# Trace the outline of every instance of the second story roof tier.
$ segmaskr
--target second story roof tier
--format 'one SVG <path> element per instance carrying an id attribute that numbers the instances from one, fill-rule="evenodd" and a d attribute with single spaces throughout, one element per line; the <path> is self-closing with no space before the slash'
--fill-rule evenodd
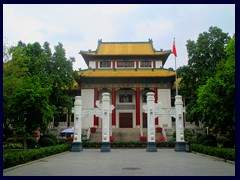
<path id="1" fill-rule="evenodd" d="M 144 69 L 146 70 L 140 69 L 136 70 L 132 69 L 126 69 L 120 70 L 112 69 L 106 70 L 108 69 L 103 70 L 87 69 L 88 70 L 83 70 L 78 72 L 78 75 L 81 77 L 94 78 L 109 77 L 107 78 L 126 77 L 136 78 L 143 77 L 175 77 L 175 71 L 173 71 L 165 69 L 154 69 L 150 70 Z"/>
<path id="2" fill-rule="evenodd" d="M 147 58 L 145 57 L 151 58 L 158 59 L 163 61 L 163 65 L 165 63 L 169 55 L 172 53 L 171 50 L 163 51 L 165 50 L 160 50 L 158 51 L 153 48 L 153 43 L 151 39 L 148 40 L 150 41 L 144 42 L 102 42 L 102 40 L 98 40 L 98 46 L 95 52 L 90 50 L 86 51 L 80 51 L 80 53 L 83 57 L 88 66 L 90 60 L 98 60 L 98 58 L 105 57 L 111 57 L 114 61 L 114 57 L 119 58 L 119 57 L 130 58 L 128 57 Z"/>

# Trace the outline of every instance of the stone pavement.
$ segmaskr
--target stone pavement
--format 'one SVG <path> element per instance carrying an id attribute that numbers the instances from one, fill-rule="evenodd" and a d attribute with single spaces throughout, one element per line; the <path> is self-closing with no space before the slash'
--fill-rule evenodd
<path id="1" fill-rule="evenodd" d="M 146 149 L 113 149 L 112 147 L 111 152 L 100 152 L 100 149 L 85 149 L 81 152 L 66 152 L 32 162 L 7 169 L 3 171 L 3 176 L 235 176 L 235 164 L 233 163 L 225 162 L 219 159 L 198 154 L 183 152 L 177 152 L 173 149 L 158 149 L 158 152 L 146 152 Z"/>

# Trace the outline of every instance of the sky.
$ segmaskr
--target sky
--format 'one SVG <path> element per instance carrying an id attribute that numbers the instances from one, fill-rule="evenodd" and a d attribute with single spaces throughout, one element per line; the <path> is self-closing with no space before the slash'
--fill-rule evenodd
<path id="1" fill-rule="evenodd" d="M 39 42 L 42 46 L 45 41 L 49 42 L 53 53 L 54 47 L 61 41 L 66 52 L 66 58 L 74 57 L 76 61 L 73 65 L 73 70 L 86 69 L 87 66 L 80 54 L 80 50 L 97 50 L 98 41 L 100 38 L 104 42 L 146 42 L 151 38 L 153 41 L 153 45 L 156 50 L 172 50 L 173 39 L 175 36 L 175 42 L 178 56 L 176 61 L 177 68 L 188 64 L 188 56 L 186 46 L 187 40 L 191 40 L 196 41 L 199 34 L 208 31 L 209 27 L 216 26 L 220 28 L 232 37 L 235 32 L 235 4 L 3 4 L 3 41 L 8 46 L 17 45 L 17 42 L 21 40 L 24 44 Z M 174 55 L 172 53 L 163 67 L 175 69 Z"/>

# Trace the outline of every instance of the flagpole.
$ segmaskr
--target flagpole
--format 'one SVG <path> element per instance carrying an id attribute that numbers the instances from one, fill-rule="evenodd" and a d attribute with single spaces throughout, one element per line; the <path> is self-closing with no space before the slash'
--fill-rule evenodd
<path id="1" fill-rule="evenodd" d="M 178 94 L 178 88 L 177 75 L 177 68 L 176 61 L 176 57 L 174 54 L 175 64 L 175 72 L 176 72 L 175 76 L 176 90 L 176 97 Z M 175 46 L 175 36 L 173 40 L 174 40 L 173 43 L 174 41 L 174 46 Z"/>

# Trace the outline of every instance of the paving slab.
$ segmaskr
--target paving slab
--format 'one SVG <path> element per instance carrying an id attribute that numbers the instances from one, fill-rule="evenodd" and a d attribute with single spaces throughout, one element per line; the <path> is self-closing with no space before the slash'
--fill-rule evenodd
<path id="1" fill-rule="evenodd" d="M 84 149 L 80 152 L 67 152 L 45 158 L 22 165 L 6 169 L 3 172 L 3 176 L 235 176 L 235 164 L 233 163 L 225 162 L 219 159 L 206 156 L 199 154 L 183 152 L 177 152 L 173 149 L 160 149 L 156 152 L 146 152 L 146 149 L 113 149 L 112 147 L 111 152 L 100 152 L 100 149 Z"/>

